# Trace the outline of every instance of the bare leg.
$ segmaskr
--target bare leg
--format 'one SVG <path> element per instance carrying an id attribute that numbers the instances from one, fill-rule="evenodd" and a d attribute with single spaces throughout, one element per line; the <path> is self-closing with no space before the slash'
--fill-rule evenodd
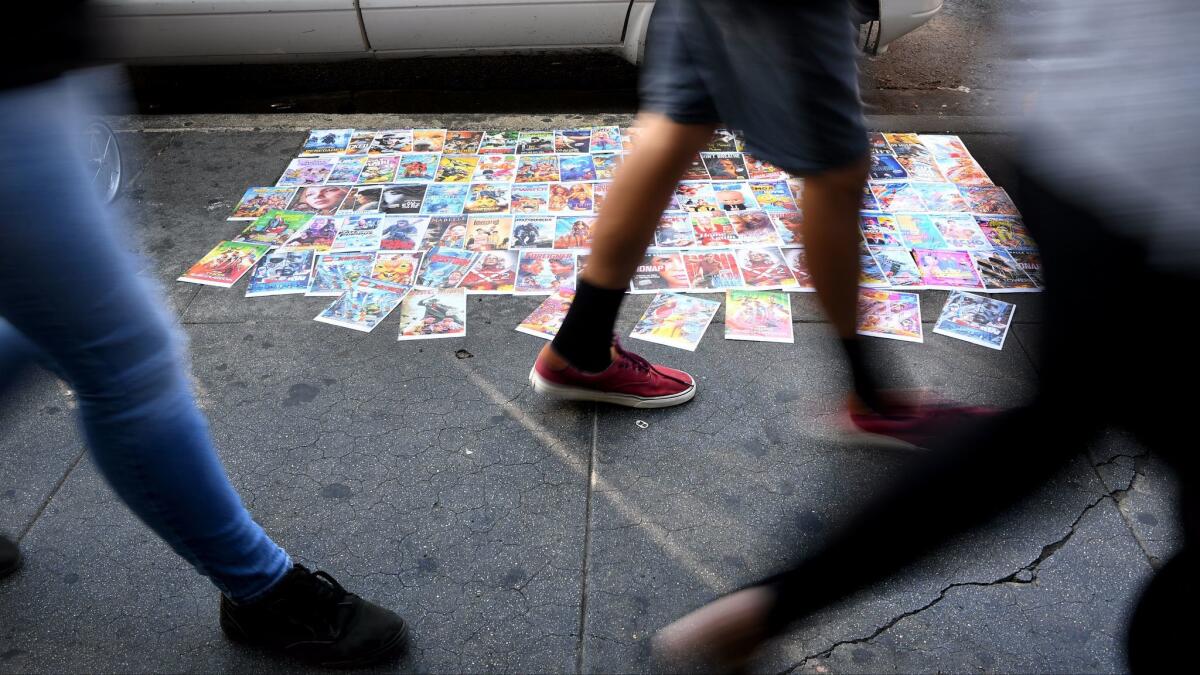
<path id="1" fill-rule="evenodd" d="M 803 201 L 804 227 L 803 236 L 807 261 L 820 302 L 840 338 L 851 339 L 856 336 L 857 291 L 860 271 L 858 215 L 861 205 L 861 190 L 866 181 L 868 162 L 865 158 L 848 166 L 805 177 Z"/>

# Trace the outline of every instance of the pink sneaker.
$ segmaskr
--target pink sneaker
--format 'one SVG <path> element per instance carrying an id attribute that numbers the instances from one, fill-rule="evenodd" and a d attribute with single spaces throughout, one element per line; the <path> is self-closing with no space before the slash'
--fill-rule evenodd
<path id="1" fill-rule="evenodd" d="M 615 338 L 613 344 L 616 357 L 608 368 L 599 373 L 586 373 L 569 366 L 560 370 L 550 369 L 541 357 L 535 363 L 529 377 L 534 390 L 542 394 L 562 399 L 603 402 L 635 408 L 657 408 L 675 406 L 689 401 L 695 396 L 696 386 L 693 378 L 685 372 L 654 364 L 635 354 L 626 352 Z"/>
<path id="2" fill-rule="evenodd" d="M 943 401 L 898 403 L 890 406 L 887 414 L 881 414 L 865 408 L 852 399 L 849 408 L 850 422 L 858 431 L 885 443 L 907 447 L 925 448 L 933 440 L 965 423 L 994 415 L 1000 411 L 994 408 L 954 405 Z"/>

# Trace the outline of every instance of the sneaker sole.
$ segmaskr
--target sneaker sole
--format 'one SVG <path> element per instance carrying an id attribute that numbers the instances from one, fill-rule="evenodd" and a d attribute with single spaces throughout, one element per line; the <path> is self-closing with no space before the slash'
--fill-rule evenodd
<path id="1" fill-rule="evenodd" d="M 579 387 L 574 387 L 553 383 L 544 378 L 533 369 L 529 375 L 530 384 L 537 393 L 564 400 L 602 402 L 627 407 L 645 409 L 671 407 L 685 403 L 695 398 L 696 386 L 694 382 L 689 388 L 676 394 L 658 397 L 641 397 L 636 395 L 605 392 Z"/>
<path id="2" fill-rule="evenodd" d="M 227 638 L 236 643 L 276 657 L 282 656 L 295 661 L 332 669 L 354 669 L 378 664 L 398 658 L 407 651 L 410 632 L 408 622 L 403 622 L 401 629 L 386 645 L 375 651 L 352 659 L 333 661 L 322 661 L 318 659 L 308 658 L 301 654 L 282 648 L 264 644 L 249 637 L 235 620 L 221 612 L 220 627 Z"/>

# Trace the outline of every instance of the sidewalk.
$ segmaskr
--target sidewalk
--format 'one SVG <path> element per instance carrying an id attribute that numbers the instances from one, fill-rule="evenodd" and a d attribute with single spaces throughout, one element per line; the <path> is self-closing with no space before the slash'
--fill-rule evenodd
<path id="1" fill-rule="evenodd" d="M 247 301 L 240 285 L 231 291 L 171 281 L 215 244 L 244 225 L 224 220 L 246 186 L 272 184 L 312 127 L 555 128 L 629 121 L 625 117 L 543 116 L 278 116 L 117 119 L 122 144 L 132 152 L 123 206 L 191 340 L 196 388 L 230 475 L 261 524 L 301 562 L 328 570 L 353 591 L 399 610 L 414 625 L 413 654 L 397 666 L 404 671 L 622 672 L 648 669 L 648 636 L 678 615 L 783 563 L 792 538 L 814 543 L 906 459 L 902 453 L 854 448 L 829 438 L 846 373 L 812 295 L 794 296 L 796 345 L 721 340 L 720 315 L 695 353 L 639 342 L 632 348 L 695 374 L 702 389 L 694 402 L 673 410 L 641 411 L 550 402 L 531 393 L 525 375 L 542 341 L 512 330 L 542 298 L 470 298 L 466 339 L 396 343 L 394 325 L 364 335 L 311 321 L 327 300 L 294 296 Z M 756 664 L 761 672 L 998 671 L 1108 672 L 1125 669 L 1121 645 L 1125 616 L 1152 567 L 1174 548 L 1173 486 L 1160 462 L 1114 434 L 1034 497 L 900 576 L 802 625 Z M 216 623 L 216 593 L 116 502 L 85 454 L 73 423 L 73 403 L 61 384 L 41 376 L 0 411 L 0 531 L 21 536 L 27 566 L 0 586 L 0 672 L 296 672 L 296 663 L 275 661 L 225 642 Z M 1011 405 L 1030 393 L 1035 367 L 1029 356 L 1038 328 L 1039 297 L 1005 297 L 1019 305 L 1009 343 L 999 352 L 930 334 L 946 293 L 922 290 L 926 344 L 876 341 L 918 384 L 978 405 Z M 990 172 L 1012 142 L 998 122 L 876 118 L 884 131 L 955 131 Z M 627 334 L 650 298 L 630 295 L 617 328 Z"/>

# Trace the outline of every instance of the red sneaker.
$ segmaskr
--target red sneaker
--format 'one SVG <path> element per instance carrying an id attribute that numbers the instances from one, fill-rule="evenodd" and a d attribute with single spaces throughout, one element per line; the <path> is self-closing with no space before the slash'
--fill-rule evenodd
<path id="1" fill-rule="evenodd" d="M 927 448 L 931 441 L 968 422 L 995 415 L 1000 410 L 993 408 L 955 405 L 947 402 L 903 402 L 891 404 L 885 415 L 866 408 L 852 398 L 849 408 L 850 422 L 859 432 L 871 436 L 874 441 L 911 448 Z"/>
<path id="2" fill-rule="evenodd" d="M 635 408 L 655 408 L 668 407 L 684 403 L 694 398 L 696 387 L 694 379 L 685 372 L 659 365 L 652 364 L 638 355 L 625 351 L 615 338 L 613 345 L 615 357 L 611 365 L 600 373 L 585 373 L 570 366 L 556 370 L 549 367 L 543 358 L 539 357 L 530 372 L 529 378 L 534 390 L 539 393 L 562 399 L 603 402 Z"/>

